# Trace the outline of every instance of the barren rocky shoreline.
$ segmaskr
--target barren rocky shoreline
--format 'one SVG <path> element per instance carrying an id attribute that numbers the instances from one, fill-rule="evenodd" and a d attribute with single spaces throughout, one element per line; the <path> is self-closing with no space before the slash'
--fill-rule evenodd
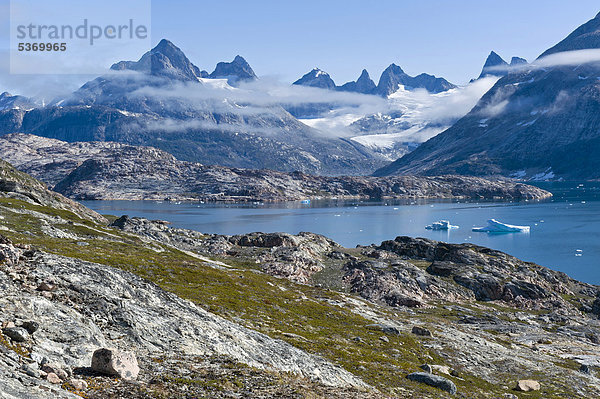
<path id="1" fill-rule="evenodd" d="M 0 398 L 58 397 L 122 398 L 234 398 L 245 397 L 270 398 L 592 398 L 600 392 L 600 287 L 573 280 L 566 275 L 484 247 L 403 237 L 368 246 L 347 249 L 318 234 L 252 233 L 234 236 L 212 235 L 170 227 L 167 222 L 125 217 L 109 220 L 56 193 L 49 192 L 38 182 L 3 162 L 0 166 L 0 324 Z M 106 374 L 107 368 L 94 367 L 93 354 L 101 348 L 134 354 L 140 369 L 136 379 Z"/>
<path id="2" fill-rule="evenodd" d="M 56 191 L 74 199 L 83 200 L 168 200 L 235 201 L 284 201 L 323 198 L 354 199 L 412 199 L 416 198 L 463 199 L 541 200 L 552 196 L 549 192 L 536 187 L 504 179 L 494 180 L 462 176 L 443 176 L 433 177 L 399 176 L 380 178 L 364 176 L 314 176 L 298 172 L 286 173 L 267 170 L 238 169 L 179 161 L 168 153 L 151 147 L 133 146 L 115 143 L 95 142 L 70 143 L 30 135 L 15 134 L 0 137 L 0 156 L 21 170 L 45 182 Z"/>

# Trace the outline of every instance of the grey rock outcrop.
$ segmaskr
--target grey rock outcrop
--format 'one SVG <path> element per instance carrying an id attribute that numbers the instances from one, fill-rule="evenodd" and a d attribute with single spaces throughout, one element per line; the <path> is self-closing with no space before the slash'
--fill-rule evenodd
<path id="1" fill-rule="evenodd" d="M 194 199 L 210 201 L 270 201 L 297 200 L 320 197 L 385 199 L 383 198 L 497 198 L 517 200 L 549 198 L 550 193 L 535 187 L 503 180 L 496 181 L 456 176 L 425 177 L 399 176 L 380 178 L 354 176 L 340 177 L 315 176 L 297 172 L 293 173 L 220 167 L 180 161 L 169 154 L 151 147 L 138 147 L 114 143 L 68 143 L 31 135 L 8 135 L 0 138 L 0 157 L 4 157 L 21 169 L 53 186 L 55 190 L 67 196 L 78 199 Z"/>
<path id="2" fill-rule="evenodd" d="M 281 370 L 313 378 L 327 385 L 352 386 L 365 386 L 360 380 L 338 367 L 284 343 L 226 321 L 131 274 L 108 267 L 43 253 L 38 253 L 13 267 L 20 277 L 16 280 L 8 276 L 8 269 L 0 271 L 3 293 L 0 303 L 0 319 L 5 320 L 23 314 L 38 321 L 41 326 L 31 350 L 31 357 L 76 368 L 93 364 L 92 369 L 113 374 L 122 372 L 112 361 L 100 363 L 97 351 L 94 361 L 92 355 L 98 347 L 113 346 L 135 351 L 141 356 L 149 356 L 154 353 L 164 353 L 193 355 L 226 354 L 253 367 Z M 23 290 L 22 281 L 53 278 L 61 288 L 50 299 L 33 291 Z M 9 372 L 10 367 L 0 361 L 0 372 Z M 5 393 L 18 388 L 12 385 L 7 387 Z M 135 374 L 133 366 L 127 370 Z M 124 374 L 125 379 L 134 377 Z"/>
<path id="3" fill-rule="evenodd" d="M 102 223 L 106 222 L 105 218 L 97 213 L 57 193 L 48 190 L 46 186 L 41 182 L 24 173 L 17 170 L 11 165 L 0 158 L 0 192 L 2 195 L 22 200 L 33 204 L 51 207 L 72 212 L 84 219 Z"/>

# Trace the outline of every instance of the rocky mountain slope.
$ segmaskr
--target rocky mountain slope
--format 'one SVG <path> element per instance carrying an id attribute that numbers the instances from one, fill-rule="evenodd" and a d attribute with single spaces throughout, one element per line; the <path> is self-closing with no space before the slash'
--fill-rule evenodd
<path id="1" fill-rule="evenodd" d="M 55 192 L 49 191 L 46 186 L 41 182 L 24 173 L 17 170 L 11 165 L 5 161 L 0 159 L 0 191 L 4 196 L 33 203 L 37 205 L 50 207 L 57 210 L 67 210 L 76 214 L 79 218 L 94 222 L 101 223 L 107 222 L 104 217 L 89 209 Z"/>
<path id="2" fill-rule="evenodd" d="M 5 110 L 18 108 L 19 109 L 27 109 L 34 108 L 36 105 L 34 101 L 26 97 L 18 95 L 13 95 L 7 92 L 0 93 L 0 110 Z"/>
<path id="3" fill-rule="evenodd" d="M 591 398 L 599 391 L 598 369 L 599 287 L 580 283 L 560 273 L 487 249 L 467 244 L 453 245 L 403 237 L 377 245 L 347 249 L 318 234 L 253 233 L 237 236 L 221 236 L 170 228 L 166 222 L 120 217 L 109 225 L 80 218 L 80 208 L 55 210 L 49 203 L 21 197 L 6 183 L 22 177 L 2 163 L 4 188 L 0 193 L 1 258 L 0 355 L 0 385 L 3 398 L 43 397 L 140 398 L 160 397 L 367 398 L 529 398 Z M 90 355 L 103 346 L 135 354 L 140 370 L 136 381 L 105 375 L 90 365 Z M 41 185 L 27 187 L 40 198 L 51 196 Z"/>
<path id="4" fill-rule="evenodd" d="M 0 155 L 22 170 L 46 182 L 59 192 L 71 198 L 80 199 L 192 199 L 210 201 L 267 201 L 300 200 L 310 198 L 362 198 L 366 199 L 401 198 L 499 198 L 515 200 L 547 198 L 550 194 L 538 188 L 507 181 L 488 181 L 483 179 L 452 176 L 429 178 L 402 176 L 386 178 L 360 177 L 326 177 L 309 175 L 301 173 L 285 173 L 266 170 L 252 170 L 210 166 L 180 161 L 169 154 L 151 147 L 138 147 L 114 143 L 92 142 L 70 143 L 29 135 L 17 135 L 0 136 Z"/>
<path id="5" fill-rule="evenodd" d="M 302 123 L 277 104 L 252 103 L 255 93 L 230 86 L 224 79 L 235 83 L 255 79 L 256 75 L 243 58 L 237 56 L 232 63 L 219 63 L 210 77 L 223 79 L 205 79 L 206 74 L 193 64 L 177 46 L 163 39 L 157 46 L 136 61 L 121 61 L 111 68 L 118 71 L 90 81 L 66 98 L 57 99 L 47 106 L 30 110 L 12 109 L 0 111 L 0 135 L 19 132 L 70 141 L 112 141 L 136 145 L 150 145 L 171 153 L 179 159 L 233 167 L 255 167 L 286 171 L 300 171 L 328 175 L 369 173 L 386 163 L 382 157 L 358 143 L 322 133 Z M 240 99 L 227 97 L 234 92 Z"/>
<path id="6" fill-rule="evenodd" d="M 525 179 L 599 179 L 600 175 L 598 166 L 600 138 L 598 134 L 599 118 L 600 68 L 597 62 L 585 62 L 579 57 L 572 58 L 566 52 L 561 59 L 556 59 L 557 51 L 573 51 L 585 49 L 597 49 L 600 26 L 600 14 L 546 53 L 531 65 L 517 68 L 498 81 L 470 112 L 449 129 L 421 145 L 418 149 L 376 172 L 378 176 L 394 174 L 424 174 L 428 175 L 452 173 L 483 176 L 496 175 L 513 176 Z"/>

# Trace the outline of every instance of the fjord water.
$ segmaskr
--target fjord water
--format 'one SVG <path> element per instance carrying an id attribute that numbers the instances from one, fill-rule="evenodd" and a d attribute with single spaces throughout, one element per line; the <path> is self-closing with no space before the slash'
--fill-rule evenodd
<path id="1" fill-rule="evenodd" d="M 257 231 L 296 233 L 306 231 L 322 234 L 347 247 L 377 243 L 403 235 L 427 238 L 454 243 L 469 242 L 503 251 L 522 259 L 562 271 L 579 280 L 600 285 L 600 183 L 540 183 L 539 186 L 554 193 L 554 199 L 538 202 L 387 201 L 382 202 L 340 201 L 313 201 L 309 206 L 295 202 L 272 204 L 209 204 L 142 201 L 85 201 L 85 205 L 103 214 L 138 216 L 169 221 L 176 227 L 192 229 L 206 233 L 239 234 Z M 531 226 L 531 233 L 492 234 L 471 232 L 472 227 L 484 226 L 490 217 L 506 223 Z M 441 219 L 448 220 L 461 228 L 448 231 L 427 231 L 424 226 Z"/>

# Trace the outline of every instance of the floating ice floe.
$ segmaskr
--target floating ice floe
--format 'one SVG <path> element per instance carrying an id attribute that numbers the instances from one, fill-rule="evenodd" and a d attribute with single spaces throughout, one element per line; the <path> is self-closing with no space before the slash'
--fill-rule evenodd
<path id="1" fill-rule="evenodd" d="M 459 226 L 451 225 L 449 221 L 445 220 L 440 220 L 440 221 L 432 223 L 432 224 L 425 227 L 426 229 L 431 230 L 446 230 L 455 229 L 459 228 Z"/>
<path id="2" fill-rule="evenodd" d="M 530 232 L 530 226 L 519 226 L 506 224 L 498 221 L 494 219 L 490 219 L 487 226 L 483 227 L 476 227 L 471 230 L 477 232 L 507 233 L 514 232 Z"/>

